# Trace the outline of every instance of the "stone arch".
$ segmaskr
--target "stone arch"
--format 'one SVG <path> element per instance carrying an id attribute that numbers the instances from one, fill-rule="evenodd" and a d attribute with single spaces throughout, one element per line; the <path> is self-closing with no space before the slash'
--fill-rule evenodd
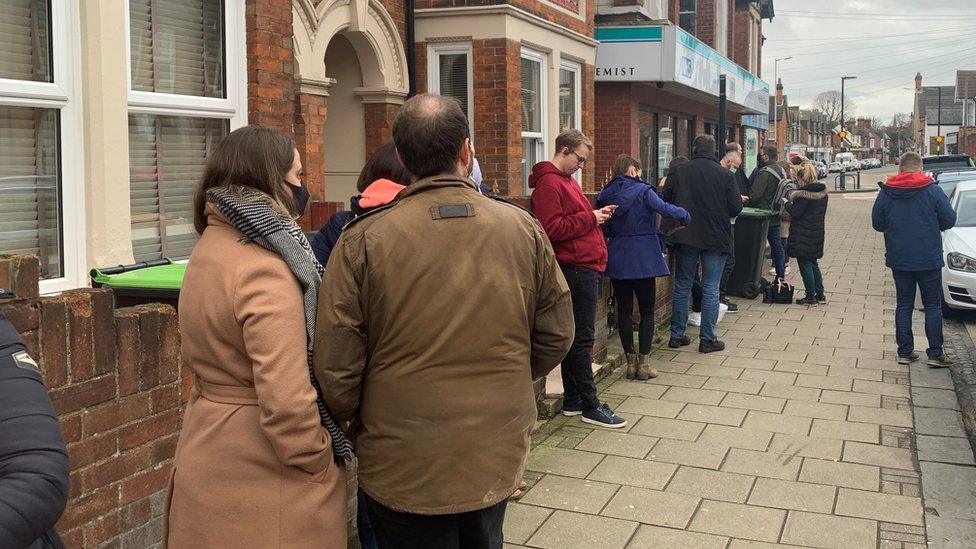
<path id="1" fill-rule="evenodd" d="M 323 0 L 316 5 L 310 0 L 292 0 L 296 70 L 296 76 L 300 83 L 328 83 L 328 69 L 325 65 L 325 54 L 334 37 L 340 34 L 351 43 L 358 57 L 362 71 L 364 92 L 387 93 L 394 97 L 404 97 L 408 90 L 408 77 L 406 69 L 406 54 L 394 21 L 383 5 L 377 0 Z"/>

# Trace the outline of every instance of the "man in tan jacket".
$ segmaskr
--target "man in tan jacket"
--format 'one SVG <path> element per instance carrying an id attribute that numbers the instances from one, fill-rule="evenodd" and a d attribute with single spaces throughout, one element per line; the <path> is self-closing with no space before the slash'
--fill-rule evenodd
<path id="1" fill-rule="evenodd" d="M 314 369 L 330 410 L 341 421 L 349 421 L 351 434 L 356 437 L 359 480 L 381 548 L 473 547 L 501 548 L 505 504 L 522 476 L 529 448 L 529 434 L 537 415 L 532 382 L 552 370 L 566 354 L 573 340 L 574 324 L 570 293 L 545 233 L 529 213 L 513 205 L 481 195 L 470 177 L 473 160 L 467 119 L 454 99 L 422 94 L 406 102 L 394 122 L 393 135 L 400 158 L 418 180 L 399 193 L 395 203 L 362 216 L 347 226 L 329 259 L 319 297 Z"/>

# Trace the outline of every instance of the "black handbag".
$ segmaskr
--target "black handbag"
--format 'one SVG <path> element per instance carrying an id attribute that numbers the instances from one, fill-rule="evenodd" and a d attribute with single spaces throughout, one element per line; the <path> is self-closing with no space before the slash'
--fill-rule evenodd
<path id="1" fill-rule="evenodd" d="M 782 304 L 789 304 L 793 303 L 795 287 L 782 279 L 777 279 L 765 286 L 764 284 L 763 299 L 763 303 Z"/>

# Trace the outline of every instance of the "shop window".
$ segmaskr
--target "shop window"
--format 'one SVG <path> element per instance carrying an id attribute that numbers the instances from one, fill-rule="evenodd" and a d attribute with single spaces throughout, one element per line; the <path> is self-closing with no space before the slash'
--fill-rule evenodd
<path id="1" fill-rule="evenodd" d="M 545 138 L 546 104 L 545 96 L 546 84 L 545 65 L 547 60 L 543 54 L 523 48 L 521 56 L 522 127 L 523 154 L 522 163 L 522 177 L 525 193 L 529 195 L 528 180 L 533 165 L 541 161 L 545 154 Z"/>
<path id="2" fill-rule="evenodd" d="M 428 88 L 431 92 L 454 98 L 459 102 L 463 111 L 469 119 L 469 124 L 473 129 L 473 84 L 472 57 L 470 44 L 431 44 L 428 57 L 429 61 L 428 72 L 429 77 Z"/>
<path id="3" fill-rule="evenodd" d="M 679 7 L 679 26 L 692 35 L 696 35 L 697 27 L 697 0 L 680 0 Z"/>
<path id="4" fill-rule="evenodd" d="M 68 0 L 0 0 L 3 28 L 0 34 L 0 143 L 0 254 L 36 254 L 40 260 L 40 292 L 48 293 L 80 286 L 85 280 L 83 172 L 81 167 L 83 154 L 82 119 L 79 102 L 80 94 L 74 72 L 79 63 L 80 25 L 76 2 Z"/>
<path id="5" fill-rule="evenodd" d="M 662 177 L 666 175 L 669 164 L 674 157 L 674 139 L 673 118 L 666 115 L 658 115 L 659 124 L 657 144 L 658 152 L 657 159 L 658 173 L 658 177 Z"/>
<path id="6" fill-rule="evenodd" d="M 193 196 L 210 152 L 229 131 L 246 123 L 246 113 L 240 106 L 246 91 L 242 89 L 245 76 L 242 64 L 245 56 L 242 7 L 238 3 L 219 0 L 180 0 L 169 2 L 149 0 L 128 0 L 128 33 L 130 50 L 129 134 L 131 237 L 135 261 L 164 258 L 182 259 L 189 256 L 198 238 L 193 226 Z"/>

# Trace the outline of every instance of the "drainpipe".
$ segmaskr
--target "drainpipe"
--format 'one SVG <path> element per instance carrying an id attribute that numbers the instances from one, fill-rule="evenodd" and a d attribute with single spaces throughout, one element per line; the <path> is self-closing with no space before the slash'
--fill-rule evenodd
<path id="1" fill-rule="evenodd" d="M 408 98 L 413 96 L 417 93 L 416 82 L 416 71 L 415 67 L 416 59 L 415 29 L 414 8 L 414 0 L 405 0 L 405 17 L 406 37 L 407 47 L 406 56 L 409 85 Z"/>

